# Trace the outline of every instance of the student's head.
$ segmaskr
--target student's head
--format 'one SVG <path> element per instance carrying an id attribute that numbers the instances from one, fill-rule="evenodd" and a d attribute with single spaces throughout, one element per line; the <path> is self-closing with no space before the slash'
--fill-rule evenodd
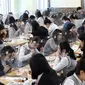
<path id="1" fill-rule="evenodd" d="M 31 22 L 32 27 L 34 32 L 38 29 L 39 25 L 37 21 L 36 22 L 35 20 Z"/>
<path id="2" fill-rule="evenodd" d="M 77 9 L 77 12 L 81 13 L 82 11 L 82 7 L 77 7 L 76 11 Z"/>
<path id="3" fill-rule="evenodd" d="M 1 58 L 4 60 L 8 60 L 13 59 L 15 54 L 15 50 L 10 46 L 6 46 L 1 49 L 1 53 L 0 54 L 1 54 Z"/>
<path id="4" fill-rule="evenodd" d="M 10 12 L 9 11 L 8 16 L 13 16 L 13 14 L 14 13 Z"/>
<path id="5" fill-rule="evenodd" d="M 24 13 L 29 14 L 29 11 L 27 10 L 24 11 L 26 12 Z"/>
<path id="6" fill-rule="evenodd" d="M 30 20 L 33 20 L 31 21 L 35 20 L 35 16 L 34 15 L 30 15 Z"/>
<path id="7" fill-rule="evenodd" d="M 34 38 L 30 39 L 29 43 L 29 47 L 32 49 L 34 49 L 38 47 L 40 42 L 41 42 L 40 38 L 38 37 L 32 37 Z"/>
<path id="8" fill-rule="evenodd" d="M 66 21 L 70 21 L 70 20 L 67 16 L 63 16 L 62 21 L 63 19 L 64 24 Z"/>
<path id="9" fill-rule="evenodd" d="M 10 18 L 9 16 L 9 24 L 15 23 L 15 19 L 12 15 Z"/>
<path id="10" fill-rule="evenodd" d="M 63 40 L 65 39 L 65 35 L 64 34 L 61 30 L 57 29 L 53 32 L 52 36 L 56 44 L 58 44 Z"/>
<path id="11" fill-rule="evenodd" d="M 76 72 L 75 72 L 77 76 L 78 76 L 81 81 L 85 81 L 85 59 L 81 59 L 78 63 L 76 67 Z"/>
<path id="12" fill-rule="evenodd" d="M 68 32 L 66 31 L 73 31 L 75 27 L 76 26 L 72 23 L 68 23 L 65 29 L 67 29 L 64 31 Z"/>
<path id="13" fill-rule="evenodd" d="M 24 13 L 22 19 L 23 22 L 26 22 L 28 19 L 28 14 L 26 13 Z"/>
<path id="14" fill-rule="evenodd" d="M 37 79 L 38 76 L 43 73 L 49 73 L 51 69 L 45 57 L 41 54 L 38 54 L 34 55 L 32 58 L 31 56 L 30 63 L 30 67 L 32 71 L 32 77 L 33 79 Z"/>
<path id="15" fill-rule="evenodd" d="M 60 45 L 60 50 L 61 54 L 64 52 L 68 54 L 72 59 L 76 59 L 75 56 L 74 52 L 71 48 L 67 40 L 65 40 L 61 42 Z"/>
<path id="16" fill-rule="evenodd" d="M 42 15 L 40 11 L 37 11 L 35 14 L 37 18 L 42 17 Z"/>
<path id="17" fill-rule="evenodd" d="M 45 24 L 48 29 L 51 24 L 52 23 L 51 20 L 50 20 L 46 17 L 44 21 L 44 25 Z"/>

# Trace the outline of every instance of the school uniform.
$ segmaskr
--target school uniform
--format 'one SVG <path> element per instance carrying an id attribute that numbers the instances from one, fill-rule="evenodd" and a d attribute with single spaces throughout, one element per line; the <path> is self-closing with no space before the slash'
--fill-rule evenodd
<path id="1" fill-rule="evenodd" d="M 44 24 L 44 18 L 43 17 L 39 17 L 37 20 L 38 24 L 41 26 L 45 25 Z"/>
<path id="2" fill-rule="evenodd" d="M 53 69 L 57 72 L 63 71 L 63 73 L 66 77 L 68 74 L 68 73 L 74 70 L 77 64 L 77 61 L 73 59 L 69 58 L 71 57 L 66 55 L 64 56 L 59 56 L 61 57 L 57 56 L 55 61 L 54 64 Z"/>
<path id="3" fill-rule="evenodd" d="M 32 56 L 33 52 L 32 54 L 32 50 L 29 46 L 27 42 L 24 46 L 23 44 L 19 49 L 19 53 L 17 61 L 18 59 L 18 62 L 21 62 L 23 67 L 25 65 L 30 63 L 29 62 L 29 61 Z M 36 54 L 40 52 L 36 49 L 35 48 L 35 53 L 33 54 Z"/>
<path id="4" fill-rule="evenodd" d="M 58 30 L 58 26 L 56 24 L 52 23 L 51 24 L 48 29 L 48 32 L 49 36 L 52 36 L 52 34 L 57 28 Z"/>
<path id="5" fill-rule="evenodd" d="M 43 49 L 43 53 L 46 57 L 47 56 L 51 54 L 56 51 L 57 51 L 58 47 L 58 46 L 55 42 L 53 38 L 50 38 L 46 43 Z"/>
<path id="6" fill-rule="evenodd" d="M 13 27 L 9 27 L 8 30 L 9 39 L 10 38 L 15 38 L 19 36 L 20 29 L 19 29 L 16 31 Z"/>
<path id="7" fill-rule="evenodd" d="M 74 73 L 73 75 L 67 78 L 66 79 L 63 84 L 64 85 L 69 85 L 67 84 L 72 85 L 85 85 L 85 82 L 80 80 L 76 74 Z"/>

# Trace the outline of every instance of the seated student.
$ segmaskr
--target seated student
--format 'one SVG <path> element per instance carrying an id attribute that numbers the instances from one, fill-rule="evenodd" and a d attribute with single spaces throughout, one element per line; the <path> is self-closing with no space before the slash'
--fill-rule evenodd
<path id="1" fill-rule="evenodd" d="M 5 21 L 5 24 L 8 25 L 9 25 L 9 20 L 10 22 L 9 18 L 14 15 L 13 14 L 12 12 L 9 12 Z"/>
<path id="2" fill-rule="evenodd" d="M 45 23 L 47 30 L 48 28 L 48 33 L 51 38 L 52 36 L 52 34 L 57 28 L 58 30 L 58 26 L 50 21 L 47 17 L 46 17 L 44 21 L 44 25 Z"/>
<path id="3" fill-rule="evenodd" d="M 76 69 L 75 73 L 71 76 L 67 78 L 66 79 L 63 84 L 64 85 L 69 85 L 67 84 L 72 85 L 85 85 L 85 59 L 81 59 L 78 63 L 76 67 Z"/>
<path id="4" fill-rule="evenodd" d="M 77 31 L 79 35 L 85 33 L 85 21 L 83 22 L 81 27 L 79 27 Z"/>
<path id="5" fill-rule="evenodd" d="M 45 39 L 48 37 L 48 30 L 44 27 L 43 26 L 39 26 L 37 29 L 36 34 L 36 36 L 40 37 L 39 38 L 44 40 Z"/>
<path id="6" fill-rule="evenodd" d="M 19 36 L 20 29 L 18 29 L 15 23 L 15 20 L 12 16 L 9 18 L 10 22 L 9 20 L 10 26 L 8 29 L 8 32 L 9 38 L 14 38 Z"/>
<path id="7" fill-rule="evenodd" d="M 76 58 L 74 52 L 71 48 L 68 42 L 68 41 L 65 40 L 60 43 L 60 47 L 57 52 L 56 60 L 55 60 L 53 68 L 56 72 L 61 72 L 62 70 L 65 77 L 70 75 L 72 75 L 68 73 L 72 71 L 75 69 L 77 62 L 76 63 Z"/>
<path id="8" fill-rule="evenodd" d="M 46 57 L 47 56 L 57 51 L 58 47 L 58 46 L 60 42 L 64 37 L 64 36 L 61 30 L 57 29 L 53 32 L 52 38 L 51 38 L 48 40 L 47 41 L 43 49 L 43 53 Z"/>
<path id="9" fill-rule="evenodd" d="M 77 14 L 76 14 L 78 18 L 78 19 L 82 19 L 85 18 L 85 13 L 83 9 L 81 8 L 83 7 L 77 7 L 76 12 L 77 10 Z"/>
<path id="10" fill-rule="evenodd" d="M 2 63 L 3 65 L 7 65 L 11 68 L 19 67 L 21 63 L 19 63 L 18 58 L 16 55 L 16 53 L 13 47 L 9 46 L 4 46 L 1 51 L 1 58 L 5 58 L 4 60 L 2 59 Z"/>
<path id="11" fill-rule="evenodd" d="M 18 59 L 20 63 L 21 61 L 22 65 L 23 66 L 25 65 L 23 64 L 29 63 L 29 59 L 31 58 L 33 54 L 39 53 L 39 51 L 37 49 L 38 45 L 39 47 L 40 39 L 38 37 L 34 37 L 34 38 L 29 41 L 29 42 L 24 45 L 21 46 L 19 50 L 19 54 Z"/>
<path id="12" fill-rule="evenodd" d="M 34 15 L 30 15 L 30 22 L 34 21 L 35 20 L 35 16 Z"/>
<path id="13" fill-rule="evenodd" d="M 37 54 L 33 56 L 32 56 L 30 60 L 30 66 L 32 73 L 32 79 L 37 79 L 34 85 L 59 85 L 59 81 L 58 77 L 56 73 L 49 65 L 45 57 L 41 54 Z"/>
<path id="14" fill-rule="evenodd" d="M 66 28 L 65 33 L 66 37 L 70 43 L 75 42 L 77 39 L 77 33 L 75 27 L 75 25 L 71 23 L 69 23 Z"/>
<path id="15" fill-rule="evenodd" d="M 67 25 L 71 23 L 69 18 L 68 18 L 65 16 L 64 15 L 62 19 L 63 21 L 63 26 L 62 30 L 65 31 L 67 30 Z"/>
<path id="16" fill-rule="evenodd" d="M 34 21 L 31 22 L 32 28 L 32 32 L 33 36 L 37 36 L 37 34 L 39 26 L 38 22 L 34 20 Z"/>
<path id="17" fill-rule="evenodd" d="M 44 19 L 40 11 L 37 11 L 35 14 L 37 18 L 37 20 L 36 20 L 40 26 L 43 26 L 44 24 Z"/>
<path id="18" fill-rule="evenodd" d="M 10 46 L 7 46 L 3 47 L 0 53 L 0 76 L 1 76 L 10 71 L 12 67 L 14 59 L 14 49 Z"/>

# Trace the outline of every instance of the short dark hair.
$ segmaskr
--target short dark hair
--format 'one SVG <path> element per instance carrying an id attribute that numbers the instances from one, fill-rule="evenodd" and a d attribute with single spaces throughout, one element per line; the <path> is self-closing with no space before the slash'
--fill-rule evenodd
<path id="1" fill-rule="evenodd" d="M 82 9 L 82 7 L 77 7 L 76 11 L 77 9 L 77 11 Z"/>
<path id="2" fill-rule="evenodd" d="M 45 25 L 53 23 L 50 21 L 52 20 L 50 20 L 46 17 L 44 21 L 44 23 Z"/>
<path id="3" fill-rule="evenodd" d="M 78 61 L 76 68 L 76 72 L 74 72 L 78 75 L 80 75 L 80 71 L 83 70 L 85 73 L 85 59 L 80 59 L 80 61 Z"/>
<path id="4" fill-rule="evenodd" d="M 7 55 L 8 53 L 12 53 L 16 51 L 12 48 L 14 47 L 8 46 L 6 46 L 2 48 L 0 54 L 1 52 L 1 55 L 2 57 Z"/>
<path id="5" fill-rule="evenodd" d="M 62 19 L 62 20 L 66 20 L 70 21 L 70 20 L 67 16 L 63 16 Z"/>
<path id="6" fill-rule="evenodd" d="M 30 15 L 30 19 L 35 19 L 35 16 L 34 15 Z"/>

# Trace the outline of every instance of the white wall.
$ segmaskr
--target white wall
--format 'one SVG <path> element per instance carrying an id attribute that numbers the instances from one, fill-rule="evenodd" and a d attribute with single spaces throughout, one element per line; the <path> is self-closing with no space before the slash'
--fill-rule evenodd
<path id="1" fill-rule="evenodd" d="M 63 8 L 61 7 L 68 8 L 66 7 L 70 8 L 69 7 L 73 8 L 76 7 L 81 6 L 81 0 L 51 0 L 51 7 L 56 7 L 61 8 L 59 7 Z"/>

